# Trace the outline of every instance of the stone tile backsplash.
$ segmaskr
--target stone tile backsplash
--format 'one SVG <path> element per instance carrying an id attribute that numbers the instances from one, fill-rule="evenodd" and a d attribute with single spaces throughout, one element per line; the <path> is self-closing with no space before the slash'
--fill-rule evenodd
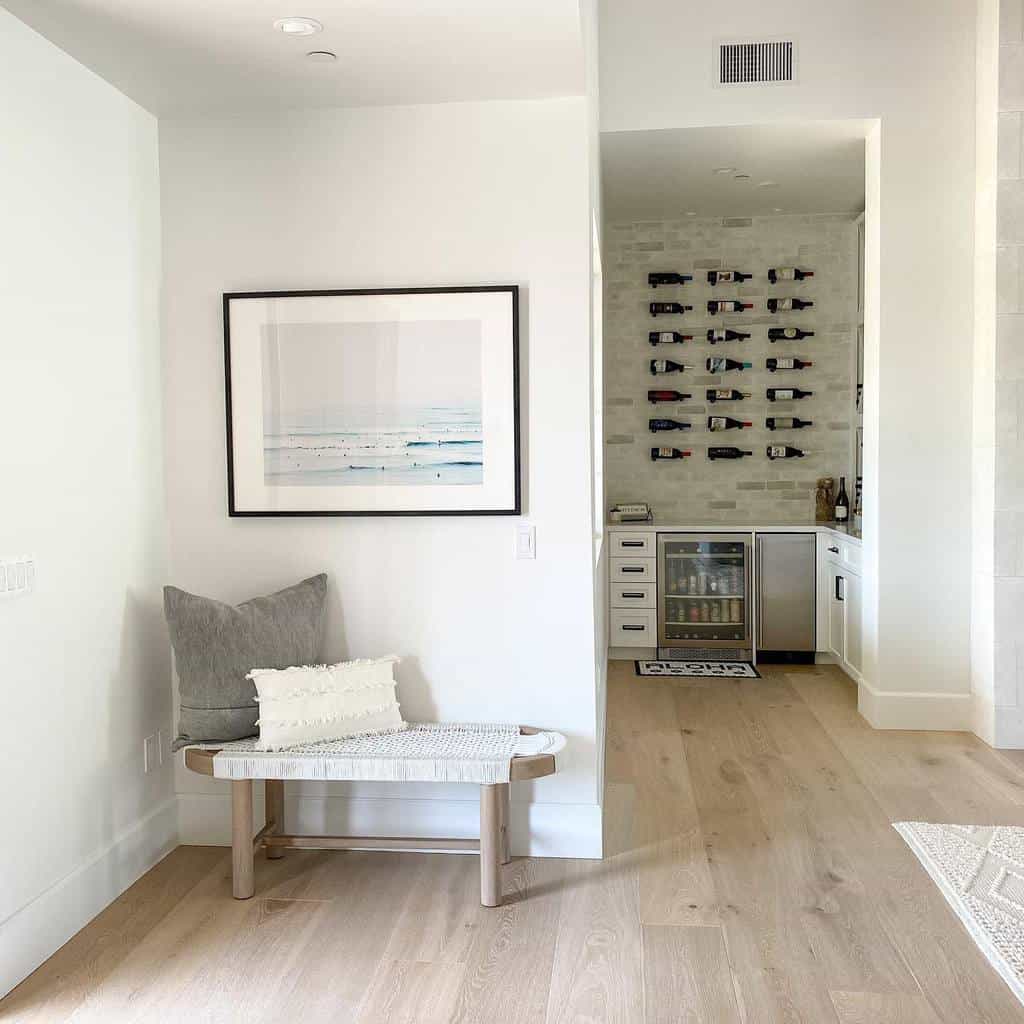
<path id="1" fill-rule="evenodd" d="M 747 227 L 724 227 L 721 218 L 668 220 L 609 225 L 605 236 L 604 408 L 606 485 L 609 505 L 627 501 L 649 501 L 660 518 L 727 521 L 755 519 L 795 522 L 813 518 L 816 478 L 845 475 L 851 500 L 857 329 L 857 233 L 851 216 L 826 214 L 753 218 Z M 753 369 L 712 376 L 705 373 L 704 360 L 713 354 L 753 363 Z M 815 272 L 808 281 L 771 285 L 766 278 L 769 266 L 795 266 Z M 786 314 L 768 314 L 766 299 L 790 296 L 814 300 L 813 308 Z M 646 275 L 654 270 L 694 274 L 693 283 L 649 289 Z M 752 429 L 709 433 L 704 422 L 711 413 L 754 422 Z M 754 309 L 737 314 L 709 316 L 706 301 L 731 298 L 754 303 Z M 755 274 L 740 285 L 707 285 L 706 270 L 722 268 Z M 736 446 L 755 453 L 743 460 L 710 462 L 705 455 L 709 445 Z M 652 347 L 647 339 L 651 330 L 671 330 L 694 335 L 693 343 Z M 815 365 L 800 371 L 767 372 L 764 361 L 770 356 L 808 359 Z M 766 329 L 773 326 L 813 330 L 816 336 L 797 341 L 769 343 Z M 766 388 L 790 386 L 812 391 L 814 396 L 797 401 L 769 403 Z M 812 420 L 814 426 L 795 431 L 767 430 L 764 419 L 773 415 Z M 695 307 L 683 316 L 650 317 L 650 301 L 678 301 Z M 753 334 L 749 340 L 710 345 L 705 332 L 711 327 L 736 329 Z M 709 387 L 733 388 L 752 394 L 742 402 L 707 403 L 704 392 Z M 803 459 L 769 461 L 764 450 L 769 443 L 788 444 L 809 452 Z M 654 388 L 693 393 L 689 402 L 650 405 L 646 391 Z M 665 358 L 697 367 L 685 373 L 651 376 L 650 359 Z M 671 446 L 694 451 L 690 459 L 651 462 L 650 447 Z M 649 418 L 669 418 L 692 422 L 691 431 L 648 432 Z"/>

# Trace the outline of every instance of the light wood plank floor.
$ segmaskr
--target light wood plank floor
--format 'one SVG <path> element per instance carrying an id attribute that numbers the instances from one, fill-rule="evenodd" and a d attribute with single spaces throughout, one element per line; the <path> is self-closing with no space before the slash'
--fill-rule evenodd
<path id="1" fill-rule="evenodd" d="M 609 681 L 606 818 L 609 855 L 605 861 L 517 860 L 506 871 L 507 906 L 491 911 L 478 906 L 477 863 L 470 857 L 376 853 L 290 852 L 282 861 L 257 860 L 257 898 L 243 903 L 230 899 L 228 850 L 181 847 L 163 861 L 1 1002 L 0 1022 L 275 1022 L 379 1024 L 677 1024 L 796 1024 L 997 1024 L 1024 1021 L 1024 1011 L 975 948 L 890 823 L 902 819 L 1024 824 L 1024 764 L 962 733 L 875 733 L 856 715 L 854 687 L 834 668 L 767 669 L 761 680 L 640 680 L 629 663 L 615 663 Z"/>

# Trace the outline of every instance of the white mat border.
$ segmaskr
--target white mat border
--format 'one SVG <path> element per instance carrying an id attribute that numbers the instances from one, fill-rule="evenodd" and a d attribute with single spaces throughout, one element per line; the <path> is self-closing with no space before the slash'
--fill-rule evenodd
<path id="1" fill-rule="evenodd" d="M 912 822 L 895 822 L 892 826 L 902 837 L 930 877 L 979 949 L 1019 1001 L 1024 1005 L 1024 982 L 1005 959 L 986 932 L 977 925 L 974 917 L 956 890 L 950 885 L 931 855 L 919 841 L 913 827 L 919 825 L 941 825 L 946 823 Z"/>

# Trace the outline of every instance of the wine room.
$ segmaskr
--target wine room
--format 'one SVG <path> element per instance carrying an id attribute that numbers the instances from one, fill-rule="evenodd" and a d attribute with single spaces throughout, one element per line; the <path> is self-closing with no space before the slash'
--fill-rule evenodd
<path id="1" fill-rule="evenodd" d="M 862 266 L 864 191 L 864 124 L 858 120 L 781 125 L 604 133 L 603 137 L 605 337 L 605 475 L 608 505 L 646 501 L 664 518 L 702 522 L 814 522 L 820 480 L 833 480 L 832 509 L 840 480 L 845 481 L 851 523 L 861 515 Z"/>

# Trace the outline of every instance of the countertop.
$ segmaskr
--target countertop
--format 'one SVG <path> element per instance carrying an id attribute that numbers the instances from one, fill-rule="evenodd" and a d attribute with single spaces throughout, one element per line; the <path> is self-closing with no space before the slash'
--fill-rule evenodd
<path id="1" fill-rule="evenodd" d="M 640 532 L 671 532 L 706 533 L 799 532 L 828 533 L 860 543 L 862 538 L 861 531 L 853 526 L 835 523 L 803 522 L 778 522 L 764 521 L 742 522 L 682 522 L 669 519 L 660 520 L 656 516 L 653 522 L 629 523 L 609 522 L 606 528 L 610 530 Z"/>

